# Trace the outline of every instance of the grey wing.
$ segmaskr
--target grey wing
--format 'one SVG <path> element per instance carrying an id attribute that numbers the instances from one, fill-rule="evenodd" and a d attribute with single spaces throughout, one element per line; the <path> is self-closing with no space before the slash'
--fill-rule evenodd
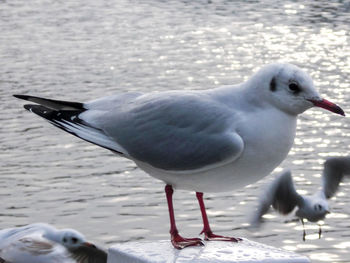
<path id="1" fill-rule="evenodd" d="M 82 139 L 108 149 L 120 154 L 125 154 L 124 150 L 111 138 L 101 129 L 95 126 L 94 123 L 90 124 L 78 117 L 86 111 L 95 116 L 104 115 L 106 111 L 112 111 L 116 109 L 119 110 L 125 102 L 140 95 L 140 93 L 126 93 L 107 97 L 86 103 L 75 102 L 55 100 L 25 95 L 14 95 L 15 97 L 40 104 L 41 105 L 36 105 L 30 104 L 24 105 L 24 108 L 38 115 L 57 127 L 69 133 Z M 90 111 L 90 108 L 95 109 Z"/>
<path id="2" fill-rule="evenodd" d="M 50 254 L 54 252 L 55 248 L 55 244 L 49 240 L 45 239 L 40 235 L 34 234 L 26 236 L 19 239 L 14 239 L 9 242 L 5 242 L 4 246 L 0 250 L 0 257 L 7 259 L 5 262 L 9 259 L 14 262 L 18 259 L 27 258 L 31 258 L 39 256 L 42 257 L 50 258 Z"/>
<path id="3" fill-rule="evenodd" d="M 26 225 L 21 227 L 11 228 L 0 230 L 0 250 L 3 246 L 7 246 L 9 243 L 14 242 L 23 238 L 27 236 L 34 235 L 41 235 L 45 229 L 52 227 L 48 225 L 43 223 L 34 223 L 36 224 L 32 224 Z"/>
<path id="4" fill-rule="evenodd" d="M 291 175 L 291 171 L 287 171 L 285 172 L 284 172 L 278 177 L 276 181 L 276 185 L 273 191 L 273 201 L 272 205 L 274 209 L 276 209 L 279 213 L 283 214 L 287 214 L 294 210 L 296 206 L 300 205 L 303 199 L 296 191 L 294 185 Z"/>
<path id="5" fill-rule="evenodd" d="M 90 101 L 83 104 L 84 108 L 88 109 L 97 110 L 103 110 L 120 109 L 126 103 L 132 102 L 134 99 L 138 97 L 143 95 L 142 93 L 138 92 L 126 92 L 122 93 L 118 93 L 110 96 L 107 96 Z"/>
<path id="6" fill-rule="evenodd" d="M 1 243 L 8 239 L 17 234 L 23 231 L 21 228 L 8 228 L 10 229 L 6 229 L 0 230 L 0 238 L 1 242 L 0 242 Z M 1 244 L 0 244 L 0 248 L 1 248 Z"/>
<path id="7" fill-rule="evenodd" d="M 99 113 L 91 111 L 83 112 L 80 117 L 88 123 L 93 123 L 106 134 L 117 142 L 126 151 L 128 156 L 132 159 L 146 163 L 154 167 L 167 170 L 180 171 L 200 169 L 206 166 L 220 163 L 237 158 L 243 150 L 243 139 L 228 127 L 232 124 L 232 114 L 221 106 L 201 96 L 172 93 L 168 96 L 142 96 L 118 109 L 118 111 L 113 110 Z"/>
<path id="8" fill-rule="evenodd" d="M 330 157 L 332 158 L 328 158 L 324 164 L 324 168 L 322 177 L 323 181 L 323 187 L 322 189 L 327 199 L 333 197 L 338 189 L 339 185 L 343 179 L 344 175 L 350 175 L 350 157 Z"/>
<path id="9" fill-rule="evenodd" d="M 103 250 L 94 246 L 89 247 L 85 246 L 81 246 L 81 247 L 77 249 L 73 252 L 71 252 L 72 256 L 77 262 L 78 263 L 106 263 L 107 261 L 107 253 Z"/>
<path id="10" fill-rule="evenodd" d="M 24 237 L 17 241 L 21 243 L 21 250 L 36 255 L 46 255 L 52 253 L 55 247 L 53 242 L 43 238 L 39 235 L 38 236 L 34 235 L 32 236 Z"/>
<path id="11" fill-rule="evenodd" d="M 271 206 L 281 214 L 287 214 L 294 210 L 294 208 L 302 202 L 302 197 L 296 192 L 293 181 L 291 176 L 291 172 L 289 170 L 283 172 L 279 175 L 274 180 L 266 189 L 261 196 L 259 201 L 258 208 L 256 212 L 252 221 L 252 225 L 257 226 L 261 220 L 262 216 L 267 213 Z"/>

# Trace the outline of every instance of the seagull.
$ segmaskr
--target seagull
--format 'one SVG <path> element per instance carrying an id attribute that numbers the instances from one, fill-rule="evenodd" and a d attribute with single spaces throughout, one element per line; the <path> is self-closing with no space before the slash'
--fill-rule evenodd
<path id="1" fill-rule="evenodd" d="M 332 157 L 325 160 L 322 178 L 322 188 L 313 195 L 311 196 L 303 196 L 297 193 L 295 189 L 290 170 L 283 171 L 281 174 L 276 177 L 263 193 L 259 201 L 258 207 L 253 216 L 251 222 L 251 226 L 257 228 L 260 224 L 262 220 L 262 216 L 268 212 L 271 206 L 278 212 L 282 214 L 290 214 L 297 206 L 296 215 L 304 225 L 304 218 L 311 222 L 317 222 L 324 219 L 330 212 L 329 205 L 327 199 L 333 197 L 345 175 L 350 175 L 350 157 Z M 321 237 L 321 228 L 319 224 L 319 237 Z M 305 242 L 305 228 L 303 234 L 303 239 Z"/>
<path id="2" fill-rule="evenodd" d="M 48 224 L 42 223 L 37 223 L 19 227 L 0 230 L 0 262 L 7 263 L 93 263 L 107 263 L 107 253 L 91 243 L 85 241 L 85 237 L 80 233 L 72 229 L 65 229 L 59 230 Z"/>
<path id="3" fill-rule="evenodd" d="M 291 213 L 297 206 L 297 210 L 295 214 L 300 220 L 304 226 L 304 218 L 311 222 L 316 222 L 325 218 L 326 214 L 330 213 L 329 210 L 329 205 L 322 190 L 311 196 L 303 196 L 297 193 L 295 189 L 290 170 L 288 170 L 283 172 L 278 176 L 275 179 L 267 188 L 259 200 L 258 207 L 254 214 L 250 224 L 251 228 L 257 229 L 260 225 L 262 221 L 262 216 L 268 212 L 271 206 L 278 212 L 285 215 Z M 303 239 L 305 241 L 306 232 L 304 227 Z M 321 235 L 321 228 L 319 224 L 319 238 Z"/>
<path id="4" fill-rule="evenodd" d="M 203 192 L 216 192 L 231 191 L 255 182 L 268 174 L 284 160 L 293 144 L 296 131 L 297 116 L 313 106 L 319 107 L 344 116 L 344 111 L 337 105 L 321 97 L 314 87 L 311 77 L 297 66 L 286 63 L 274 63 L 263 67 L 244 83 L 205 90 L 181 90 L 145 93 L 135 92 L 121 93 L 84 103 L 55 100 L 25 95 L 14 95 L 15 97 L 36 103 L 23 106 L 28 110 L 44 118 L 57 127 L 82 139 L 108 149 L 119 155 L 135 162 L 138 167 L 150 175 L 164 182 L 170 220 L 170 233 L 173 246 L 178 249 L 190 246 L 201 246 L 204 242 L 199 238 L 185 238 L 180 235 L 176 225 L 172 199 L 174 188 L 195 191 L 202 215 L 204 239 L 239 242 L 239 238 L 221 236 L 213 233 L 210 227 L 203 199 Z"/>

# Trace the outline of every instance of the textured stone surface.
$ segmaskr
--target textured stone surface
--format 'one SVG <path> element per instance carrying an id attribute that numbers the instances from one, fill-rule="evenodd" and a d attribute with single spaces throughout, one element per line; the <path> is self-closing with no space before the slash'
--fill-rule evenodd
<path id="1" fill-rule="evenodd" d="M 181 250 L 174 249 L 169 240 L 142 242 L 132 242 L 114 245 L 109 250 L 108 263 L 152 263 L 183 263 L 187 262 L 196 263 L 207 263 L 211 262 L 220 263 L 244 262 L 246 263 L 251 262 L 255 263 L 260 262 L 271 263 L 275 262 L 282 263 L 307 263 L 311 261 L 308 258 L 294 253 L 245 239 L 240 243 L 222 242 L 205 242 L 205 246 L 201 247 L 191 247 Z"/>

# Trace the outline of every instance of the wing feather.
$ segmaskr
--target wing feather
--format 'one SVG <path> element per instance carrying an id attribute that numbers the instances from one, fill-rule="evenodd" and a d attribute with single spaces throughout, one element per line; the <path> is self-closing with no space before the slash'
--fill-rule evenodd
<path id="1" fill-rule="evenodd" d="M 243 149 L 243 142 L 240 137 L 231 127 L 234 121 L 231 113 L 222 105 L 215 103 L 202 95 L 192 94 L 177 96 L 177 93 L 173 93 L 169 96 L 140 96 L 117 112 L 113 111 L 107 111 L 103 113 L 103 118 L 93 113 L 93 109 L 83 112 L 80 117 L 88 123 L 93 123 L 116 141 L 127 151 L 131 158 L 148 164 L 157 168 L 175 171 L 193 170 L 217 163 L 221 163 L 238 157 Z"/>
<path id="2" fill-rule="evenodd" d="M 44 106 L 27 104 L 23 106 L 28 110 L 44 118 L 57 127 L 71 134 L 89 142 L 93 143 L 102 147 L 110 150 L 119 154 L 123 154 L 123 149 L 111 138 L 104 133 L 101 129 L 94 127 L 83 121 L 79 118 L 79 114 L 83 111 L 73 111 L 69 110 L 59 111 L 53 110 Z"/>
<path id="3" fill-rule="evenodd" d="M 294 183 L 291 176 L 291 171 L 286 171 L 288 172 L 283 173 L 277 178 L 276 183 L 272 192 L 274 193 L 272 205 L 274 209 L 275 209 L 282 214 L 287 214 L 293 211 L 296 206 L 301 202 L 302 198 L 296 191 L 294 185 Z"/>
<path id="4" fill-rule="evenodd" d="M 290 171 L 286 170 L 277 176 L 273 181 L 266 189 L 260 197 L 257 210 L 253 216 L 252 225 L 257 226 L 261 222 L 262 216 L 268 212 L 271 206 L 281 214 L 287 214 L 293 211 L 295 207 L 303 202 L 303 198 L 296 192 Z"/>
<path id="5" fill-rule="evenodd" d="M 13 95 L 14 97 L 25 100 L 33 102 L 41 105 L 53 110 L 59 111 L 60 110 L 81 110 L 85 109 L 83 103 L 55 100 L 26 95 Z"/>
<path id="6" fill-rule="evenodd" d="M 107 261 L 107 253 L 103 250 L 94 246 L 89 247 L 85 246 L 82 246 L 77 249 L 72 252 L 71 251 L 72 257 L 75 261 L 76 259 L 77 263 L 106 263 Z"/>
<path id="7" fill-rule="evenodd" d="M 326 198 L 330 198 L 334 196 L 337 191 L 339 187 L 339 185 L 345 175 L 350 175 L 350 157 L 331 157 L 333 158 L 328 158 L 324 164 L 324 168 L 322 177 L 323 179 L 323 191 L 326 197 Z"/>
<path id="8" fill-rule="evenodd" d="M 112 96 L 87 103 L 68 102 L 52 100 L 30 96 L 16 95 L 16 97 L 45 105 L 25 105 L 25 108 L 39 115 L 58 127 L 85 140 L 124 155 L 128 158 L 145 163 L 154 167 L 170 171 L 185 171 L 202 169 L 230 162 L 239 157 L 244 147 L 242 138 L 235 131 L 235 125 L 239 120 L 227 106 L 217 102 L 204 92 L 189 92 L 185 93 L 172 91 L 145 95 L 138 93 L 128 93 L 116 96 Z"/>
<path id="9" fill-rule="evenodd" d="M 54 245 L 51 241 L 41 238 L 25 237 L 18 240 L 21 244 L 19 245 L 20 249 L 33 255 L 46 255 L 52 253 L 54 249 Z"/>

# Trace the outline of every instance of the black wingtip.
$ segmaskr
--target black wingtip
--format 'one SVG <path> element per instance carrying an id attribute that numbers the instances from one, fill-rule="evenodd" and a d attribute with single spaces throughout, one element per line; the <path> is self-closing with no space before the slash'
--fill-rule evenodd
<path id="1" fill-rule="evenodd" d="M 33 106 L 34 105 L 28 104 L 26 104 L 22 106 L 26 109 L 26 110 L 31 111 L 31 110 Z"/>
<path id="2" fill-rule="evenodd" d="M 13 94 L 13 96 L 20 99 L 33 102 L 46 107 L 52 110 L 60 111 L 61 110 L 72 110 L 76 110 L 81 111 L 86 110 L 83 103 L 78 102 L 74 102 L 57 100 L 48 99 L 34 96 Z"/>
<path id="3" fill-rule="evenodd" d="M 27 110 L 40 116 L 44 118 L 49 120 L 50 121 L 52 117 L 52 113 L 57 111 L 55 111 L 51 109 L 41 105 L 31 104 L 25 104 L 23 107 Z"/>
<path id="4" fill-rule="evenodd" d="M 20 99 L 27 100 L 28 100 L 29 96 L 25 95 L 21 95 L 15 94 L 13 96 Z"/>

